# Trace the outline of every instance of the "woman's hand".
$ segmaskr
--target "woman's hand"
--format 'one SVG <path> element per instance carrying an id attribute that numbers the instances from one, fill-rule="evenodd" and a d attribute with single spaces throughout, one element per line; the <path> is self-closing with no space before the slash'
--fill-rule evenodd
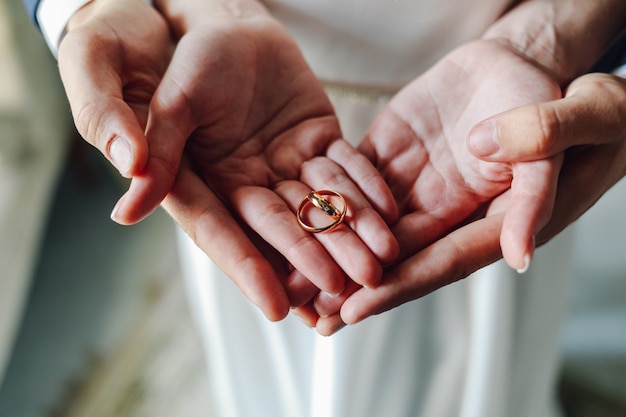
<path id="1" fill-rule="evenodd" d="M 491 162 L 535 161 L 565 154 L 564 162 L 559 176 L 552 217 L 537 235 L 537 245 L 545 243 L 574 221 L 587 210 L 613 185 L 626 175 L 626 81 L 622 78 L 605 74 L 590 74 L 582 76 L 569 85 L 564 98 L 519 107 L 494 116 L 484 121 L 496 126 L 496 152 L 481 156 Z M 506 204 L 500 205 L 492 204 L 485 218 L 473 221 L 453 231 L 387 272 L 381 285 L 373 289 L 355 288 L 354 294 L 344 302 L 326 299 L 326 312 L 341 307 L 341 316 L 334 314 L 317 321 L 319 332 L 329 334 L 341 327 L 344 321 L 354 323 L 424 295 L 462 278 L 500 258 L 499 236 L 505 216 Z M 501 197 L 508 198 L 509 191 Z M 470 149 L 473 137 L 470 133 Z"/>
<path id="2" fill-rule="evenodd" d="M 376 166 L 392 189 L 400 210 L 400 220 L 392 227 L 401 247 L 401 259 L 423 257 L 426 248 L 463 226 L 497 211 L 503 213 L 501 229 L 488 228 L 497 233 L 505 258 L 512 267 L 519 270 L 527 268 L 534 249 L 534 237 L 550 218 L 562 157 L 561 153 L 534 161 L 517 162 L 513 161 L 497 162 L 481 160 L 471 153 L 467 145 L 468 134 L 475 125 L 488 117 L 526 104 L 561 98 L 561 89 L 550 75 L 521 56 L 506 44 L 495 41 L 478 41 L 466 45 L 452 52 L 431 69 L 397 94 L 374 122 L 360 149 Z M 351 285 L 352 291 L 357 290 L 341 308 L 341 316 L 346 323 L 358 322 L 372 306 L 368 302 L 358 303 L 363 293 L 382 294 L 393 283 L 397 283 L 396 269 L 390 269 L 379 286 L 365 290 Z M 314 304 L 321 317 L 332 316 L 350 293 L 338 297 L 318 296 Z M 386 307 L 422 296 L 426 292 L 422 285 L 408 285 L 393 299 L 386 299 Z M 458 253 L 451 252 L 448 259 L 438 258 L 438 265 L 445 269 L 462 263 L 475 266 L 475 260 L 460 258 Z M 439 281 L 429 281 L 429 292 L 458 278 L 441 275 Z M 403 274 L 403 283 L 416 283 Z M 328 319 L 316 323 L 320 331 Z M 488 260 L 497 259 L 490 253 Z"/>

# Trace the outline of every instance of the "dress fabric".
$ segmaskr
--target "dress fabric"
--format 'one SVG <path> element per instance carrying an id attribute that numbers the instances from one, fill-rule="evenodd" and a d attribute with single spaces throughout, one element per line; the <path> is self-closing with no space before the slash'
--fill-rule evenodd
<path id="1" fill-rule="evenodd" d="M 499 261 L 464 280 L 422 298 L 343 330 L 328 339 L 320 336 L 291 316 L 279 323 L 270 323 L 181 231 L 180 240 L 182 264 L 195 317 L 205 341 L 216 406 L 215 416 L 223 417 L 549 417 L 558 415 L 552 392 L 556 374 L 560 333 L 571 273 L 568 260 L 572 231 L 567 231 L 537 252 L 531 268 L 523 277 Z M 265 2 L 272 13 L 284 22 L 296 39 L 315 73 L 329 85 L 328 92 L 340 119 L 344 135 L 354 143 L 360 139 L 373 118 L 386 102 L 390 93 L 412 79 L 456 45 L 476 38 L 509 6 L 507 1 L 466 0 L 449 2 L 394 0 L 274 0 Z"/>

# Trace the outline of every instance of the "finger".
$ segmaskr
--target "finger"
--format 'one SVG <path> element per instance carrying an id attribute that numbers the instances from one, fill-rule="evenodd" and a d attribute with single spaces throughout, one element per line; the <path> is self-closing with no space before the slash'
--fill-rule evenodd
<path id="1" fill-rule="evenodd" d="M 315 328 L 318 333 L 323 336 L 330 336 L 336 333 L 345 327 L 346 323 L 342 319 L 339 313 L 326 317 L 320 317 L 316 323 Z"/>
<path id="2" fill-rule="evenodd" d="M 372 315 L 378 314 L 407 302 L 424 296 L 444 286 L 466 277 L 473 272 L 501 258 L 499 239 L 504 214 L 497 214 L 492 216 L 475 221 L 452 232 L 387 272 L 379 286 L 373 289 L 361 288 L 345 301 L 341 309 L 341 319 L 348 324 L 354 324 Z"/>
<path id="3" fill-rule="evenodd" d="M 334 295 L 324 292 L 319 292 L 314 300 L 314 307 L 319 316 L 323 318 L 334 315 L 340 312 L 341 307 L 347 298 L 362 287 L 353 281 L 348 281 L 343 292 L 338 295 Z"/>
<path id="4" fill-rule="evenodd" d="M 287 191 L 281 193 L 281 188 L 285 190 L 296 187 L 295 194 L 299 196 L 308 188 L 294 180 L 286 183 L 275 192 L 264 187 L 250 186 L 243 186 L 229 191 L 226 198 L 244 221 L 267 242 L 282 254 L 293 266 L 297 270 L 307 277 L 314 285 L 323 290 L 333 293 L 338 293 L 343 290 L 345 283 L 344 273 L 332 257 L 316 239 L 300 227 L 296 219 L 294 212 L 298 204 Z M 341 226 L 331 233 L 336 234 Z M 292 201 L 288 204 L 290 197 Z"/>
<path id="5" fill-rule="evenodd" d="M 431 213 L 419 210 L 402 216 L 398 222 L 393 227 L 393 231 L 398 240 L 400 247 L 400 251 L 399 260 L 403 260 L 416 253 L 448 233 L 453 226 L 463 219 L 455 218 L 441 218 Z"/>
<path id="6" fill-rule="evenodd" d="M 592 74 L 582 77 L 573 82 L 568 89 L 565 98 L 559 100 L 528 105 L 499 114 L 480 123 L 471 130 L 468 140 L 469 149 L 477 156 L 486 160 L 503 162 L 536 160 L 555 155 L 573 146 L 609 143 L 619 140 L 626 127 L 626 122 L 623 116 L 626 112 L 626 102 L 624 98 L 626 87 L 624 79 L 604 74 Z"/>
<path id="7" fill-rule="evenodd" d="M 387 225 L 396 222 L 398 215 L 398 209 L 392 193 L 374 166 L 361 154 L 345 140 L 336 140 L 329 147 L 327 151 L 328 158 L 317 158 L 304 165 L 301 172 L 301 180 L 314 188 L 330 188 L 341 193 L 350 198 L 352 214 L 348 221 L 354 231 L 382 264 L 389 264 L 396 260 L 399 252 L 398 244 Z"/>
<path id="8" fill-rule="evenodd" d="M 163 202 L 163 206 L 173 218 L 191 237 L 194 241 L 238 286 L 247 297 L 272 321 L 280 320 L 288 314 L 290 305 L 281 280 L 270 263 L 255 246 L 219 199 L 207 188 L 205 183 L 187 166 L 183 165 L 170 192 Z"/>
<path id="9" fill-rule="evenodd" d="M 303 324 L 310 328 L 315 328 L 319 319 L 319 317 L 312 305 L 312 303 L 308 303 L 304 305 L 293 309 L 292 308 L 292 313 L 299 319 L 301 320 Z"/>
<path id="10" fill-rule="evenodd" d="M 85 140 L 97 148 L 118 170 L 124 177 L 131 177 L 142 170 L 147 160 L 148 150 L 141 122 L 123 98 L 122 58 L 112 52 L 118 50 L 116 46 L 83 30 L 79 28 L 67 35 L 60 46 L 58 62 L 61 76 L 71 108 L 77 130 Z"/>
<path id="11" fill-rule="evenodd" d="M 133 224 L 143 219 L 156 209 L 173 185 L 179 167 L 186 142 L 195 127 L 188 103 L 186 98 L 179 88 L 169 70 L 164 77 L 151 102 L 150 107 L 146 135 L 149 146 L 149 155 L 143 171 L 134 176 L 128 191 L 120 200 L 114 209 L 112 218 L 120 224 Z"/>
<path id="12" fill-rule="evenodd" d="M 394 223 L 398 217 L 398 208 L 393 195 L 389 187 L 380 174 L 365 155 L 361 153 L 344 140 L 336 140 L 327 149 L 326 156 L 343 168 L 350 178 L 359 188 L 361 192 L 372 206 L 383 218 L 389 224 Z"/>
<path id="13" fill-rule="evenodd" d="M 304 305 L 311 301 L 320 291 L 306 276 L 296 269 L 288 277 L 285 283 L 285 289 L 289 298 L 291 307 L 296 308 Z"/>
<path id="14" fill-rule="evenodd" d="M 516 164 L 514 169 L 510 195 L 511 195 L 510 205 L 506 210 L 500 241 L 504 258 L 508 265 L 520 273 L 526 272 L 530 265 L 535 247 L 535 235 L 550 221 L 554 204 L 563 154 L 545 160 Z"/>
<path id="15" fill-rule="evenodd" d="M 350 215 L 346 217 L 346 222 L 381 263 L 388 264 L 395 260 L 399 251 L 397 242 L 386 223 L 375 207 L 380 206 L 379 202 L 384 205 L 383 201 L 389 199 L 394 200 L 386 185 L 380 186 L 381 192 L 373 192 L 374 207 L 369 202 L 355 182 L 354 178 L 347 173 L 345 165 L 339 165 L 328 158 L 322 157 L 313 159 L 303 164 L 301 172 L 301 180 L 313 189 L 328 189 L 341 193 L 349 204 Z M 372 184 L 383 181 L 375 172 L 372 177 Z M 365 158 L 359 156 L 354 158 L 366 162 Z M 357 165 L 354 161 L 351 165 Z M 371 188 L 376 189 L 378 185 Z M 344 162 L 349 165 L 348 161 Z"/>
<path id="16" fill-rule="evenodd" d="M 337 264 L 348 277 L 363 285 L 372 286 L 377 284 L 382 276 L 382 268 L 381 264 L 362 239 L 363 233 L 372 233 L 372 229 L 367 228 L 372 226 L 372 221 L 379 222 L 372 227 L 376 229 L 388 230 L 381 218 L 375 214 L 371 216 L 373 210 L 370 206 L 370 215 L 366 213 L 367 209 L 360 206 L 358 196 L 356 202 L 349 197 L 355 192 L 347 192 L 339 186 L 330 184 L 330 188 L 336 190 L 344 196 L 347 211 L 343 223 L 331 231 L 323 233 L 305 233 L 318 242 L 323 249 L 330 255 L 332 262 Z M 309 187 L 301 183 L 285 182 L 275 190 L 291 205 L 291 213 L 295 212 L 303 200 L 311 191 Z M 319 214 L 324 218 L 328 217 L 319 210 L 309 205 L 313 214 Z M 344 287 L 338 288 L 334 291 L 330 291 L 318 286 L 321 290 L 336 294 L 343 291 Z M 309 274 L 300 268 L 296 267 L 308 277 L 312 279 Z M 365 200 L 361 198 L 361 204 L 367 204 Z M 329 164 L 334 165 L 328 159 L 324 158 Z M 312 187 L 318 187 L 314 183 Z M 386 239 L 382 235 L 381 240 Z M 295 222 L 295 217 L 291 222 Z M 368 226 L 365 222 L 370 222 Z M 395 238 L 391 238 L 395 243 Z"/>

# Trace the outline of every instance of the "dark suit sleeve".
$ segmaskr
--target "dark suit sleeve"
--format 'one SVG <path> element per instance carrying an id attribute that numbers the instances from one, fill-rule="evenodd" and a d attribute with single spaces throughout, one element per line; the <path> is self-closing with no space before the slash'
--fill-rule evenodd
<path id="1" fill-rule="evenodd" d="M 38 26 L 37 17 L 36 18 L 37 10 L 38 6 L 40 2 L 40 0 L 23 0 L 24 6 L 25 6 L 32 21 Z"/>

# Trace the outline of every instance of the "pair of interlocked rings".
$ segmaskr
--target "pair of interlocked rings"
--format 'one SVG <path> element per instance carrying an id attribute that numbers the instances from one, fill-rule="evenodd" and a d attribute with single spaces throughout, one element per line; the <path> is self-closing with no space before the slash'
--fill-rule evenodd
<path id="1" fill-rule="evenodd" d="M 347 209 L 347 204 L 343 196 L 336 192 L 329 190 L 319 190 L 310 192 L 301 202 L 297 210 L 297 219 L 300 226 L 306 231 L 313 233 L 317 233 L 330 232 L 339 226 L 343 221 L 345 217 Z M 310 225 L 304 220 L 305 215 L 304 213 L 310 204 L 323 212 L 332 219 L 332 223 L 319 227 Z M 334 197 L 342 202 L 341 210 L 332 204 L 326 197 Z"/>

